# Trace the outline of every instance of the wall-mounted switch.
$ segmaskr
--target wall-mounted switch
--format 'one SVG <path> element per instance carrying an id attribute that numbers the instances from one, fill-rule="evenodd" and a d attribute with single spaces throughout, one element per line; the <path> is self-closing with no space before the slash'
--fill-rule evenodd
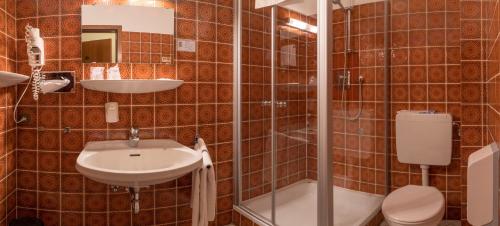
<path id="1" fill-rule="evenodd" d="M 195 40 L 185 39 L 177 39 L 177 43 L 176 45 L 177 51 L 184 52 L 196 52 L 196 44 Z"/>
<path id="2" fill-rule="evenodd" d="M 161 62 L 167 64 L 172 64 L 172 57 L 170 56 L 162 56 L 161 58 Z"/>

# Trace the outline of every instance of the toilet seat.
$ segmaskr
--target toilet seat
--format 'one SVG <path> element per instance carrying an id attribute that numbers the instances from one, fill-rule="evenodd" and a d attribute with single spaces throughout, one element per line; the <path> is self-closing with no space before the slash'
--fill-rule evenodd
<path id="1" fill-rule="evenodd" d="M 382 211 L 385 217 L 389 221 L 406 225 L 417 225 L 428 222 L 440 221 L 444 215 L 445 207 L 445 201 L 443 195 L 435 187 L 425 186 L 407 185 L 394 191 L 387 196 L 383 202 L 382 207 Z"/>

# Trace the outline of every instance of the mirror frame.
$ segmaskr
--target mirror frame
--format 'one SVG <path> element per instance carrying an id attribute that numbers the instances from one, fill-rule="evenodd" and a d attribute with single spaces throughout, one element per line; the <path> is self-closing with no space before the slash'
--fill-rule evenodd
<path id="1" fill-rule="evenodd" d="M 122 62 L 122 50 L 121 45 L 122 37 L 122 26 L 118 25 L 82 25 L 81 32 L 81 36 L 82 38 L 84 33 L 115 33 L 116 35 L 116 60 L 115 64 L 123 63 Z M 95 63 L 103 63 L 112 64 L 112 62 L 95 62 Z M 81 41 L 81 47 L 83 51 L 83 41 Z M 93 61 L 89 63 L 94 63 Z M 83 63 L 84 59 L 82 59 Z"/>

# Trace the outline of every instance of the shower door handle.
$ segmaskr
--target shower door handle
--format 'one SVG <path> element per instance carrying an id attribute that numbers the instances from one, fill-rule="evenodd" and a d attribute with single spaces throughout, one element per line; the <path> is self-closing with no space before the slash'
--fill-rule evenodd
<path id="1" fill-rule="evenodd" d="M 265 107 L 266 106 L 271 106 L 272 105 L 272 101 L 268 100 L 270 101 L 263 101 L 261 102 L 261 106 Z"/>
<path id="2" fill-rule="evenodd" d="M 276 102 L 277 107 L 280 108 L 286 108 L 287 106 L 287 102 L 285 101 L 280 101 Z"/>
<path id="3" fill-rule="evenodd" d="M 286 108 L 287 106 L 287 102 L 285 101 L 277 101 L 276 103 L 276 107 L 281 108 Z M 262 101 L 261 104 L 261 106 L 265 107 L 266 106 L 272 106 L 273 101 Z"/>

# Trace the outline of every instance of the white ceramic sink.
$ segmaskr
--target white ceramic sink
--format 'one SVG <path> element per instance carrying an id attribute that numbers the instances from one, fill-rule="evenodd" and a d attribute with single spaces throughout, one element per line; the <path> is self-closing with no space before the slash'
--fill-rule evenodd
<path id="1" fill-rule="evenodd" d="M 77 158 L 76 169 L 85 176 L 93 180 L 103 183 L 114 185 L 136 188 L 144 187 L 169 181 L 176 179 L 198 168 L 202 167 L 202 158 L 201 154 L 172 140 L 140 140 L 136 148 L 129 147 L 128 140 L 118 140 L 116 141 L 106 141 L 88 142 L 83 150 Z"/>

